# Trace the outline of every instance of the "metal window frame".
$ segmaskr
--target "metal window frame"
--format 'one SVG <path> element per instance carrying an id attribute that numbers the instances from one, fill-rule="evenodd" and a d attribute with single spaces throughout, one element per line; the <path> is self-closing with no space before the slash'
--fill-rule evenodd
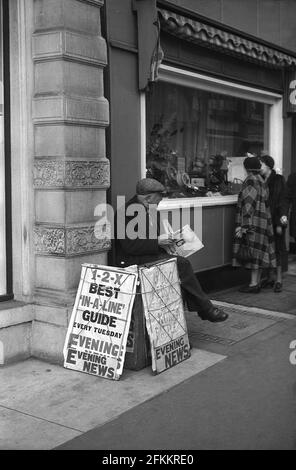
<path id="1" fill-rule="evenodd" d="M 5 182 L 5 189 L 6 231 L 6 295 L 0 296 L 0 302 L 11 300 L 13 299 L 13 284 L 12 261 L 12 209 L 11 192 L 12 188 L 11 181 L 11 147 L 10 110 L 10 52 L 9 29 L 9 0 L 1 0 L 2 4 L 3 22 L 3 28 L 2 32 L 3 40 L 3 79 L 4 101 L 4 138 Z"/>

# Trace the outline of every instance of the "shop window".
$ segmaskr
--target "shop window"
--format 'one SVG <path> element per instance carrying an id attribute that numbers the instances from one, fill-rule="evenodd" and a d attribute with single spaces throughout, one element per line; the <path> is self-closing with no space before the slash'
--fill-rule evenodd
<path id="1" fill-rule="evenodd" d="M 235 194 L 237 190 L 237 182 L 245 177 L 242 162 L 247 153 L 256 154 L 267 151 L 269 139 L 269 122 L 270 104 L 240 97 L 159 81 L 152 85 L 146 96 L 146 176 L 155 178 L 163 183 L 171 197 L 178 197 L 201 196 L 211 193 L 224 195 Z"/>
<path id="2" fill-rule="evenodd" d="M 11 266 L 11 221 L 10 198 L 10 163 L 9 132 L 9 77 L 8 73 L 9 53 L 8 30 L 8 1 L 0 1 L 0 301 L 12 298 L 11 289 L 12 291 Z"/>

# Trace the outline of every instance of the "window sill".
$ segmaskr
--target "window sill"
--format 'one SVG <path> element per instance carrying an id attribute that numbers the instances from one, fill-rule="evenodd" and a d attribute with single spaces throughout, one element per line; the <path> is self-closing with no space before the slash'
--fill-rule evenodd
<path id="1" fill-rule="evenodd" d="M 201 207 L 236 204 L 237 203 L 238 195 L 231 195 L 225 196 L 219 195 L 221 196 L 202 197 L 184 198 L 168 199 L 164 198 L 161 202 L 158 207 L 160 211 L 162 210 L 166 210 L 195 207 Z"/>

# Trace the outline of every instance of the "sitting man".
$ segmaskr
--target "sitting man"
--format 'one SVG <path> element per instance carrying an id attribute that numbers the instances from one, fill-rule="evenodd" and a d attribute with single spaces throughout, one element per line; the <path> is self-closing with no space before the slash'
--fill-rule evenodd
<path id="1" fill-rule="evenodd" d="M 117 223 L 115 239 L 116 253 L 116 262 L 118 266 L 125 267 L 135 264 L 141 265 L 166 259 L 171 258 L 161 247 L 164 242 L 163 236 L 159 238 L 159 225 L 157 217 L 151 217 L 150 208 L 156 208 L 162 199 L 165 189 L 163 185 L 156 180 L 149 178 L 144 178 L 137 183 L 136 194 L 126 205 L 123 226 L 119 228 L 116 216 Z M 228 318 L 227 314 L 214 306 L 203 291 L 195 275 L 190 262 L 186 258 L 177 256 L 177 264 L 180 281 L 183 300 L 186 302 L 188 310 L 197 312 L 201 319 L 213 322 L 222 322 Z M 146 235 L 143 237 L 129 237 L 127 227 L 132 220 L 135 219 L 137 211 L 136 206 L 130 207 L 133 204 L 141 204 L 145 209 L 145 220 L 143 220 Z M 128 207 L 133 215 L 127 215 Z M 170 243 L 173 241 L 168 237 L 166 243 Z M 148 237 L 151 233 L 156 235 Z"/>

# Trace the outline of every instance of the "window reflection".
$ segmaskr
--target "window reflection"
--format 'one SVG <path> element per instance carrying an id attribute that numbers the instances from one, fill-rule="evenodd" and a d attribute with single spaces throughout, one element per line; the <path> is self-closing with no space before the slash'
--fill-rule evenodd
<path id="1" fill-rule="evenodd" d="M 162 82 L 156 82 L 147 94 L 147 131 L 146 168 L 147 176 L 155 178 L 162 182 L 166 187 L 171 197 L 203 196 L 210 191 L 224 195 L 237 193 L 235 182 L 244 177 L 241 163 L 247 152 L 258 154 L 267 148 L 268 136 L 268 118 L 269 106 L 261 103 L 225 95 Z"/>

